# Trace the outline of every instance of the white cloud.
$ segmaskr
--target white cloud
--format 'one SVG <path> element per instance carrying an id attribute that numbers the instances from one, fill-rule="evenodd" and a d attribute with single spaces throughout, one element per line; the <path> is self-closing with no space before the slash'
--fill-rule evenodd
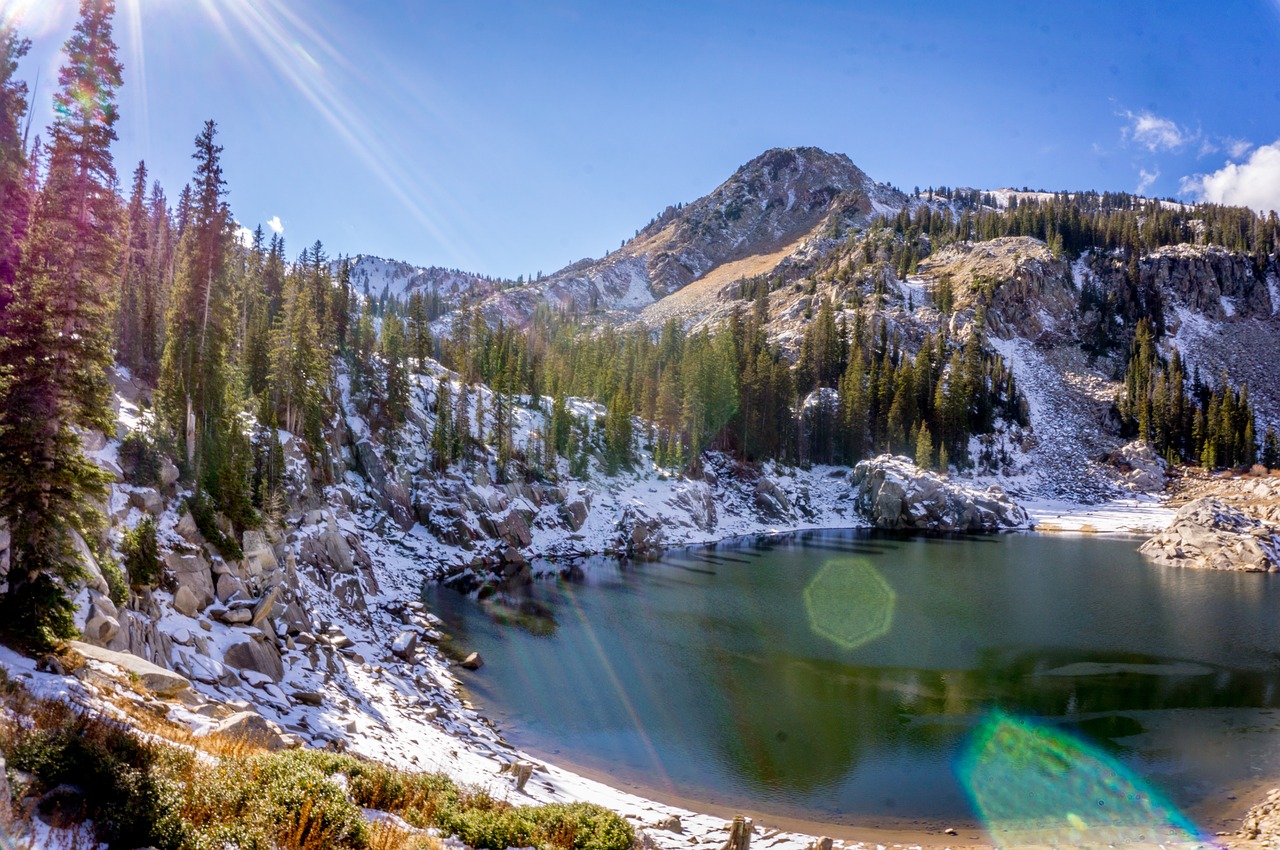
<path id="1" fill-rule="evenodd" d="M 1253 147 L 1252 143 L 1247 140 L 1228 137 L 1223 139 L 1223 143 L 1227 146 L 1228 155 L 1233 159 L 1239 159 L 1245 156 Z"/>
<path id="2" fill-rule="evenodd" d="M 1136 194 L 1143 195 L 1155 182 L 1159 178 L 1161 173 L 1157 167 L 1153 172 L 1149 172 L 1144 168 L 1140 169 L 1139 180 L 1136 190 Z"/>
<path id="3" fill-rule="evenodd" d="M 1199 200 L 1215 203 L 1246 206 L 1258 212 L 1280 211 L 1280 140 L 1253 150 L 1247 161 L 1240 163 L 1229 162 L 1222 168 L 1210 174 L 1199 174 L 1181 180 L 1181 191 Z"/>
<path id="4" fill-rule="evenodd" d="M 284 226 L 279 216 L 277 215 L 269 219 L 266 223 L 271 230 L 278 235 L 283 234 L 284 230 Z"/>
<path id="5" fill-rule="evenodd" d="M 1180 126 L 1170 119 L 1164 118 L 1149 112 L 1134 113 L 1126 110 L 1123 115 L 1130 122 L 1122 131 L 1122 139 L 1131 140 L 1153 152 L 1179 150 L 1200 137 L 1199 131 L 1194 133 Z"/>
<path id="6" fill-rule="evenodd" d="M 246 248 L 252 247 L 254 236 L 253 231 L 242 225 L 237 222 L 236 229 L 236 239 Z"/>

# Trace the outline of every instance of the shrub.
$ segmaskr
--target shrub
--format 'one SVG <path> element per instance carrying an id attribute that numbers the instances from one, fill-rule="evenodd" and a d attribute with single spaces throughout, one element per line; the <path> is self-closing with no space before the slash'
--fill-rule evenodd
<path id="1" fill-rule="evenodd" d="M 204 539 L 214 545 L 227 560 L 239 560 L 244 557 L 240 544 L 231 536 L 226 535 L 218 526 L 215 509 L 211 500 L 203 491 L 199 491 L 186 499 L 186 505 Z"/>
<path id="2" fill-rule="evenodd" d="M 133 430 L 128 433 L 122 442 L 119 451 L 121 467 L 130 482 L 139 486 L 154 486 L 159 485 L 162 461 L 162 455 L 158 446 L 148 433 L 138 430 Z"/>
<path id="3" fill-rule="evenodd" d="M 150 845 L 176 847 L 182 844 L 185 832 L 178 814 L 178 784 L 161 778 L 189 764 L 193 756 L 174 748 L 158 748 L 135 737 L 122 726 L 90 716 L 75 716 L 53 729 L 35 730 L 17 742 L 10 757 L 14 767 L 34 774 L 46 790 L 63 783 L 79 786 L 85 793 L 85 816 L 94 821 L 96 837 L 112 846 L 131 847 Z"/>
<path id="4" fill-rule="evenodd" d="M 153 517 L 147 515 L 133 528 L 126 531 L 123 536 L 121 550 L 130 584 L 136 588 L 154 586 L 158 581 L 161 574 L 161 563 L 157 538 L 157 523 Z"/>

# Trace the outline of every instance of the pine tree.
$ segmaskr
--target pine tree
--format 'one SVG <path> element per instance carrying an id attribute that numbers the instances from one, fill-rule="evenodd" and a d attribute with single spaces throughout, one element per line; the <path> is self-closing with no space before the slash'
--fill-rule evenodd
<path id="1" fill-rule="evenodd" d="M 30 41 L 19 38 L 14 30 L 8 27 L 0 27 L 0 311 L 4 310 L 7 300 L 11 297 L 21 255 L 21 247 L 28 229 L 31 200 L 27 177 L 27 167 L 20 125 L 27 111 L 27 85 L 13 78 L 19 60 L 29 51 Z"/>
<path id="2" fill-rule="evenodd" d="M 66 45 L 66 61 L 60 72 L 45 183 L 36 196 L 20 264 L 11 268 L 14 244 L 0 244 L 0 282 L 7 290 L 0 302 L 0 376 L 5 381 L 0 406 L 0 514 L 8 522 L 11 534 L 11 566 L 0 621 L 20 641 L 38 647 L 74 631 L 64 586 L 80 574 L 76 537 L 99 526 L 101 518 L 92 504 L 103 497 L 108 477 L 83 456 L 78 430 L 110 428 L 106 371 L 111 361 L 108 298 L 118 251 L 116 177 L 110 150 L 116 119 L 115 91 L 122 79 L 112 35 L 113 0 L 83 0 L 77 25 Z M 21 114 L 13 100 L 19 89 L 11 82 L 12 65 L 25 46 L 7 32 L 0 41 L 0 138 L 16 138 L 15 122 Z M 6 145 L 0 157 L 0 191 L 13 195 L 13 167 L 21 165 L 20 153 Z M 4 236 L 12 240 L 20 231 L 20 198 L 14 210 L 5 209 Z"/>
<path id="3" fill-rule="evenodd" d="M 142 341 L 143 305 L 148 274 L 150 223 L 146 205 L 147 171 L 144 161 L 139 163 L 134 173 L 132 189 L 126 212 L 123 251 L 117 301 L 116 343 L 117 359 L 136 373 L 142 372 L 146 353 Z"/>
<path id="4" fill-rule="evenodd" d="M 928 469 L 933 466 L 934 456 L 934 450 L 932 438 L 927 424 L 921 424 L 915 446 L 915 464 L 922 469 Z"/>
<path id="5" fill-rule="evenodd" d="M 198 498 L 202 491 L 240 527 L 253 520 L 244 508 L 249 504 L 249 448 L 235 412 L 235 385 L 229 373 L 236 311 L 231 280 L 232 220 L 226 203 L 220 158 L 222 147 L 216 144 L 216 124 L 209 120 L 195 141 L 196 170 L 191 187 L 188 225 L 179 239 L 177 272 L 167 320 L 166 340 L 159 385 L 159 408 L 164 422 L 184 446 L 184 468 L 195 483 Z"/>
<path id="6" fill-rule="evenodd" d="M 1269 424 L 1265 433 L 1262 453 L 1259 461 L 1270 470 L 1280 468 L 1280 439 L 1273 424 Z"/>

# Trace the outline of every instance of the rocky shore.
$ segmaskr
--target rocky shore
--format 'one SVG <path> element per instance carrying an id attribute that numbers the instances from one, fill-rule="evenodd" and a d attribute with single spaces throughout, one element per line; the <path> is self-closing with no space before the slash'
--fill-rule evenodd
<path id="1" fill-rule="evenodd" d="M 1196 496 L 1181 506 L 1169 526 L 1143 544 L 1140 551 L 1155 562 L 1170 566 L 1257 572 L 1280 572 L 1280 477 L 1253 476 L 1209 479 L 1196 485 L 1193 492 Z"/>
<path id="2" fill-rule="evenodd" d="M 935 473 L 920 469 L 906 457 L 881 456 L 858 463 L 849 478 L 858 514 L 879 529 L 954 532 L 991 532 L 1029 527 L 1028 514 L 994 485 L 981 490 L 950 481 Z"/>

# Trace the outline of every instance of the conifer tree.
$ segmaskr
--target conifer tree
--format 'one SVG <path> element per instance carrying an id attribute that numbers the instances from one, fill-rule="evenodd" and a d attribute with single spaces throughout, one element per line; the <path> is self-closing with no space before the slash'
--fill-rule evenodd
<path id="1" fill-rule="evenodd" d="M 210 119 L 195 140 L 196 172 L 189 188 L 185 227 L 179 238 L 175 279 L 166 322 L 167 330 L 159 384 L 159 410 L 163 421 L 184 447 L 183 467 L 195 485 L 195 502 L 204 504 L 205 497 L 239 529 L 258 522 L 251 508 L 252 449 L 238 417 L 239 380 L 233 378 L 234 334 L 238 325 L 232 276 L 233 224 L 226 202 L 215 123 Z M 219 540 L 227 557 L 235 557 L 239 546 L 232 537 Z"/>
<path id="2" fill-rule="evenodd" d="M 921 424 L 915 446 L 915 464 L 922 469 L 928 469 L 933 466 L 934 458 L 934 451 L 932 438 L 927 424 Z"/>
<path id="3" fill-rule="evenodd" d="M 113 0 L 82 0 L 79 20 L 65 48 L 66 60 L 60 71 L 45 182 L 35 197 L 19 267 L 12 269 L 13 243 L 0 243 L 0 284 L 8 290 L 0 298 L 0 364 L 0 514 L 10 525 L 12 559 L 0 621 L 22 642 L 39 646 L 72 633 L 71 606 L 65 595 L 66 584 L 80 574 L 75 535 L 96 528 L 102 519 L 92 505 L 104 495 L 107 476 L 84 457 L 78 431 L 88 429 L 108 430 L 110 421 L 105 370 L 111 363 L 108 295 L 118 253 L 116 178 L 110 147 L 115 138 L 115 92 L 122 79 L 112 35 Z M 16 120 L 22 114 L 13 101 L 20 91 L 11 80 L 13 63 L 25 48 L 10 32 L 0 38 L 0 138 L 16 139 Z M 11 240 L 21 232 L 21 192 L 14 196 L 13 169 L 21 166 L 20 152 L 6 146 L 0 157 L 0 189 L 16 201 L 2 225 L 4 238 Z"/>

